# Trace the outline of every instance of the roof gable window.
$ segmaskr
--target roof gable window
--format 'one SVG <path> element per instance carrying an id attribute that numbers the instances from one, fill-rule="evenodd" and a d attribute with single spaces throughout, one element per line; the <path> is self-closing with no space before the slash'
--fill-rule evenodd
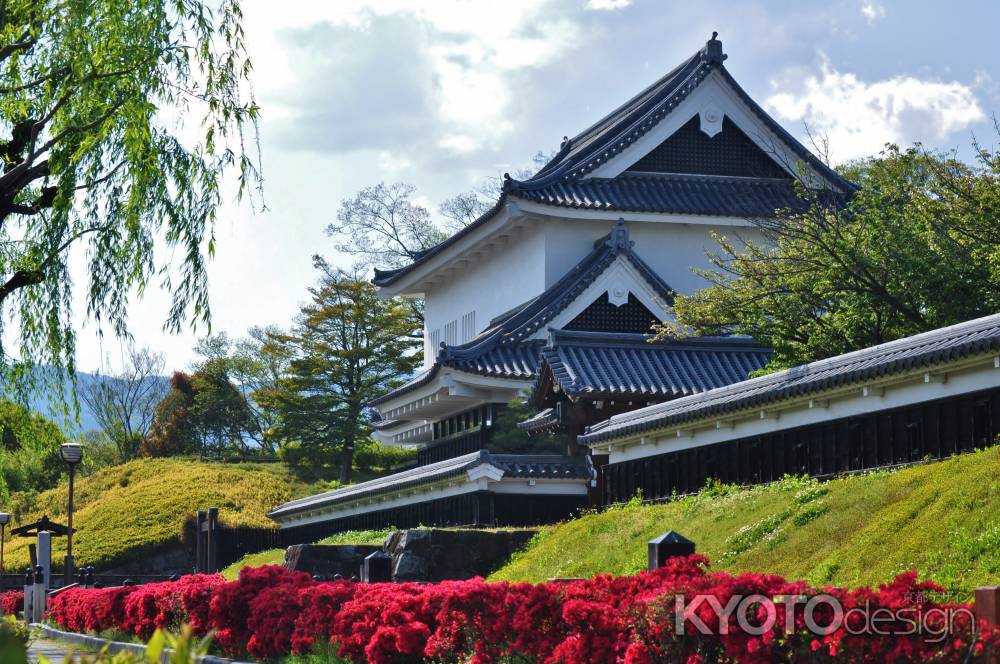
<path id="1" fill-rule="evenodd" d="M 618 306 L 611 302 L 608 293 L 602 295 L 566 325 L 562 329 L 577 331 L 592 331 L 622 333 L 650 334 L 653 324 L 661 321 L 633 294 L 629 292 L 627 302 Z"/>
<path id="2" fill-rule="evenodd" d="M 789 179 L 791 175 L 727 117 L 722 118 L 722 130 L 711 137 L 702 129 L 699 116 L 695 115 L 679 129 L 627 170 L 637 172 L 646 172 Z"/>

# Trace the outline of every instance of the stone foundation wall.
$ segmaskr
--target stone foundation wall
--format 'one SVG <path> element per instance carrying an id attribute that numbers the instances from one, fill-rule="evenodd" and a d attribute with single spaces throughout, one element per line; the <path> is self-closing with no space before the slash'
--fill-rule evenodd
<path id="1" fill-rule="evenodd" d="M 392 560 L 393 581 L 401 582 L 414 581 L 432 582 L 446 580 L 459 580 L 488 575 L 500 566 L 529 541 L 534 534 L 535 530 L 491 531 L 476 530 L 410 529 L 393 532 L 386 540 L 385 550 Z"/>
<path id="2" fill-rule="evenodd" d="M 301 571 L 331 579 L 337 574 L 345 578 L 360 577 L 360 570 L 365 557 L 377 551 L 384 551 L 391 559 L 393 582 L 432 582 L 444 580 L 459 580 L 488 575 L 500 566 L 529 541 L 536 531 L 528 530 L 498 531 L 494 532 L 472 529 L 449 530 L 441 529 L 409 529 L 392 532 L 388 537 L 383 547 L 366 545 L 325 545 L 303 544 L 287 547 L 285 566 L 290 570 Z"/>
<path id="3" fill-rule="evenodd" d="M 372 553 L 382 550 L 382 547 L 371 545 L 329 545 L 301 544 L 288 547 L 285 556 L 285 567 L 292 571 L 301 571 L 331 579 L 338 574 L 345 578 L 357 577 L 364 558 Z"/>

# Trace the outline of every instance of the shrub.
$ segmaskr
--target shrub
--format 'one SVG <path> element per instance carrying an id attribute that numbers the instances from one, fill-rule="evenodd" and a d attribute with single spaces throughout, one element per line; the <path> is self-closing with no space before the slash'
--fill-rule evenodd
<path id="1" fill-rule="evenodd" d="M 24 595 L 23 591 L 13 590 L 0 593 L 0 612 L 5 616 L 16 616 L 24 608 Z"/>
<path id="2" fill-rule="evenodd" d="M 207 626 L 217 631 L 219 644 L 231 655 L 244 653 L 266 659 L 333 648 L 348 661 L 373 664 L 431 661 L 485 664 L 519 659 L 541 663 L 610 662 L 618 664 L 657 664 L 669 662 L 771 662 L 775 661 L 872 662 L 885 661 L 986 662 L 1000 652 L 1000 632 L 994 625 L 976 624 L 967 606 L 936 603 L 932 597 L 944 589 L 909 572 L 875 589 L 822 589 L 848 610 L 864 607 L 895 612 L 878 625 L 884 632 L 862 631 L 856 614 L 824 636 L 807 631 L 805 603 L 775 604 L 774 622 L 757 631 L 766 616 L 756 603 L 746 617 L 736 612 L 720 617 L 704 602 L 676 624 L 676 597 L 702 595 L 725 607 L 737 596 L 814 596 L 819 592 L 802 581 L 789 581 L 776 575 L 712 573 L 704 556 L 672 559 L 664 568 L 631 576 L 598 576 L 590 580 L 536 584 L 487 583 L 481 579 L 425 584 L 359 584 L 347 581 L 321 583 L 275 566 L 244 570 L 237 581 L 223 582 L 217 577 L 192 577 L 139 589 L 71 590 L 53 599 L 49 617 L 64 628 L 91 631 L 126 627 L 138 633 L 197 614 L 208 617 Z M 944 630 L 944 608 L 965 609 L 953 615 L 948 631 L 905 634 L 906 620 L 916 613 L 930 617 L 929 627 Z M 833 613 L 823 604 L 815 614 L 820 624 L 828 624 Z M 707 634 L 696 630 L 699 620 L 709 628 Z"/>
<path id="3" fill-rule="evenodd" d="M 217 631 L 214 639 L 223 648 L 232 653 L 241 653 L 250 641 L 252 636 L 248 624 L 253 602 L 264 590 L 285 585 L 296 588 L 303 587 L 313 583 L 312 578 L 304 572 L 291 572 L 280 566 L 264 566 L 256 568 L 243 568 L 237 581 L 221 583 L 213 589 L 209 611 L 209 626 Z M 257 609 L 266 608 L 258 603 Z"/>
<path id="4" fill-rule="evenodd" d="M 358 447 L 354 456 L 354 463 L 359 469 L 367 471 L 374 469 L 387 470 L 395 466 L 408 463 L 416 459 L 416 450 L 394 445 L 383 445 L 377 442 L 373 442 Z"/>

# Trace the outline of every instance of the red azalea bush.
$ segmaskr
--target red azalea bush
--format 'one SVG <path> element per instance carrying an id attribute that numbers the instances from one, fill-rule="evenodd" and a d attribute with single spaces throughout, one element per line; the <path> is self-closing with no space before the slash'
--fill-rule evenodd
<path id="1" fill-rule="evenodd" d="M 539 663 L 613 662 L 617 664 L 697 663 L 719 661 L 764 662 L 805 660 L 831 662 L 931 661 L 944 662 L 989 661 L 1000 649 L 1000 634 L 996 627 L 976 623 L 967 605 L 936 603 L 931 598 L 943 589 L 908 572 L 875 589 L 812 588 L 805 583 L 768 575 L 713 573 L 702 555 L 673 559 L 665 568 L 629 577 L 598 576 L 591 580 L 541 584 L 486 583 L 481 579 L 425 584 L 360 584 L 347 581 L 319 582 L 280 567 L 245 569 L 237 581 L 227 582 L 216 576 L 197 576 L 136 588 L 68 591 L 52 600 L 49 617 L 61 626 L 78 631 L 96 631 L 113 626 L 142 636 L 154 629 L 190 621 L 201 634 L 215 629 L 218 643 L 232 655 L 248 653 L 263 659 L 310 651 L 317 644 L 333 644 L 343 658 L 360 663 L 389 664 L 418 661 L 492 663 L 514 656 Z M 872 615 L 882 615 L 874 631 L 865 620 Z M 906 629 L 918 616 L 924 633 Z M 834 613 L 833 600 L 844 612 Z"/>
<path id="2" fill-rule="evenodd" d="M 23 591 L 15 590 L 0 592 L 0 613 L 9 616 L 16 616 L 19 611 L 23 610 L 24 604 L 24 595 Z"/>
<path id="3" fill-rule="evenodd" d="M 303 572 L 290 572 L 282 566 L 270 565 L 254 568 L 243 568 L 237 581 L 222 583 L 213 590 L 210 604 L 208 625 L 216 630 L 215 641 L 226 650 L 230 652 L 240 652 L 245 649 L 253 636 L 248 627 L 248 621 L 253 603 L 264 590 L 284 586 L 300 588 L 314 583 L 310 575 Z M 258 603 L 258 610 L 266 607 Z M 272 625 L 266 625 L 265 629 L 270 629 Z"/>
<path id="4" fill-rule="evenodd" d="M 125 603 L 129 595 L 139 590 L 139 586 L 118 587 L 97 589 L 86 589 L 81 587 L 71 588 L 50 599 L 48 605 L 48 617 L 60 625 L 72 631 L 97 633 L 111 628 L 125 629 Z"/>

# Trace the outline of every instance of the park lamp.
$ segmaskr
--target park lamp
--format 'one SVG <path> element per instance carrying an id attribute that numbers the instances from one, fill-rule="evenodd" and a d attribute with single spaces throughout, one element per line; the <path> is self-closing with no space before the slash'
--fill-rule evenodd
<path id="1" fill-rule="evenodd" d="M 71 466 L 72 466 L 81 462 L 83 457 L 83 448 L 80 444 L 74 443 L 65 443 L 60 446 L 59 454 L 62 461 Z"/>
<path id="2" fill-rule="evenodd" d="M 4 512 L 0 512 L 0 590 L 3 590 L 4 557 L 5 530 L 11 519 L 11 514 Z"/>
<path id="3" fill-rule="evenodd" d="M 74 573 L 74 561 L 72 553 L 73 533 L 74 490 L 75 468 L 83 459 L 83 447 L 76 443 L 63 443 L 59 451 L 60 457 L 69 467 L 68 505 L 67 520 L 67 553 L 65 557 L 64 578 L 64 585 L 72 584 Z"/>

